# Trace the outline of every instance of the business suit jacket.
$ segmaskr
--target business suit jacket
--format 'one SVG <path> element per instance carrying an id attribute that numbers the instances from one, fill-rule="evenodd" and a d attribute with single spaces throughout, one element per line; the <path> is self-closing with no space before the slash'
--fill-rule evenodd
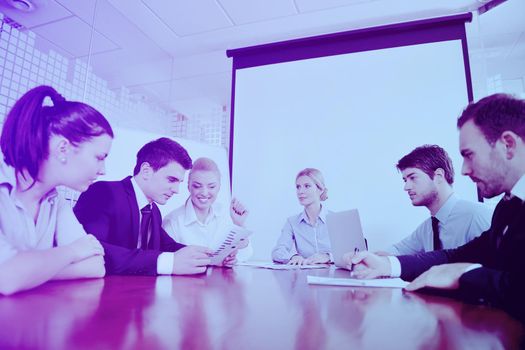
<path id="1" fill-rule="evenodd" d="M 483 264 L 482 268 L 475 269 L 463 274 L 459 281 L 459 293 L 462 298 L 472 301 L 482 301 L 511 310 L 520 314 L 520 316 L 525 315 L 525 204 L 521 201 L 512 213 L 507 230 L 498 245 L 497 241 L 505 224 L 505 206 L 502 199 L 495 209 L 490 228 L 477 238 L 466 244 L 455 249 L 436 251 L 409 256 L 399 256 L 401 267 L 401 279 L 412 280 L 432 266 L 448 263 L 468 262 Z"/>
<path id="2" fill-rule="evenodd" d="M 138 238 L 140 233 L 140 213 L 130 176 L 120 181 L 99 181 L 90 186 L 87 191 L 81 194 L 74 208 L 74 212 L 86 231 L 96 236 L 103 245 L 105 252 L 105 262 L 107 274 L 157 275 L 157 258 L 163 252 L 173 252 L 185 246 L 174 241 L 162 228 L 162 219 L 159 209 L 154 205 L 152 206 L 151 233 L 147 249 L 137 249 Z"/>

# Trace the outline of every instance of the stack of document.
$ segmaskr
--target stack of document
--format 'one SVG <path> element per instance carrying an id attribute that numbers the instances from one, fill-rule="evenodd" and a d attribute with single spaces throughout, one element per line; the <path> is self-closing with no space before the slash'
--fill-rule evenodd
<path id="1" fill-rule="evenodd" d="M 326 264 L 304 265 L 296 265 L 278 264 L 268 261 L 248 261 L 244 262 L 239 262 L 235 265 L 240 266 L 248 266 L 253 267 L 270 269 L 279 270 L 286 270 L 307 269 L 314 269 L 327 268 L 331 265 Z"/>
<path id="2" fill-rule="evenodd" d="M 368 279 L 342 278 L 322 277 L 309 275 L 307 279 L 308 284 L 331 285 L 342 286 L 373 287 L 401 288 L 405 288 L 409 283 L 404 281 L 399 278 L 390 278 Z"/>

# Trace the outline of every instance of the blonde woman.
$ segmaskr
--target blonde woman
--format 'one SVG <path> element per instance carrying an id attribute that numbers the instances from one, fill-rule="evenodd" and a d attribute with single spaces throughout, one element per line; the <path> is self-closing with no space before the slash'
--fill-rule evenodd
<path id="1" fill-rule="evenodd" d="M 305 208 L 302 212 L 287 219 L 278 242 L 272 252 L 272 258 L 275 262 L 293 265 L 316 264 L 329 263 L 331 250 L 326 223 L 326 217 L 327 209 L 320 203 L 328 199 L 327 192 L 322 173 L 318 169 L 310 168 L 306 168 L 298 173 L 296 177 L 296 192 L 299 203 Z"/>
<path id="2" fill-rule="evenodd" d="M 197 245 L 215 249 L 225 240 L 230 227 L 234 224 L 243 227 L 249 211 L 236 199 L 232 200 L 228 211 L 215 203 L 221 187 L 221 175 L 217 164 L 211 159 L 202 157 L 195 161 L 188 177 L 188 183 L 189 197 L 183 205 L 166 216 L 163 221 L 163 228 L 177 242 L 188 245 Z M 247 260 L 252 254 L 253 248 L 249 245 L 238 250 L 238 255 L 227 258 L 223 264 L 227 266 L 232 265 L 236 258 L 241 261 Z"/>

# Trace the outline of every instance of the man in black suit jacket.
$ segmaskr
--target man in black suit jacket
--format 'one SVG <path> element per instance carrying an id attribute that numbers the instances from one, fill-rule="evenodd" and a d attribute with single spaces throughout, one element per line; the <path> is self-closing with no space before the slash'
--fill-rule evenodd
<path id="1" fill-rule="evenodd" d="M 366 252 L 346 255 L 349 266 L 354 268 L 353 275 L 359 278 L 373 278 L 381 276 L 399 276 L 406 280 L 414 280 L 405 289 L 415 290 L 425 287 L 456 290 L 456 294 L 466 299 L 486 302 L 518 312 L 520 316 L 525 315 L 525 123 L 525 101 L 502 94 L 497 94 L 485 98 L 468 106 L 458 120 L 458 127 L 460 131 L 460 150 L 464 160 L 462 173 L 470 177 L 476 184 L 480 195 L 486 198 L 491 198 L 500 194 L 506 194 L 494 211 L 491 227 L 479 237 L 456 249 L 436 251 L 409 256 L 385 257 Z"/>
<path id="2" fill-rule="evenodd" d="M 167 138 L 160 138 L 145 145 L 139 150 L 133 177 L 128 177 L 120 181 L 99 181 L 90 186 L 88 190 L 82 193 L 74 209 L 75 214 L 85 230 L 98 238 L 105 249 L 105 261 L 107 274 L 138 274 L 145 275 L 168 274 L 190 274 L 204 272 L 210 261 L 208 254 L 212 253 L 207 248 L 194 246 L 185 246 L 174 241 L 161 227 L 162 221 L 161 215 L 156 203 L 164 205 L 174 193 L 178 193 L 180 183 L 184 178 L 186 170 L 191 169 L 192 161 L 186 150 L 176 142 Z"/>

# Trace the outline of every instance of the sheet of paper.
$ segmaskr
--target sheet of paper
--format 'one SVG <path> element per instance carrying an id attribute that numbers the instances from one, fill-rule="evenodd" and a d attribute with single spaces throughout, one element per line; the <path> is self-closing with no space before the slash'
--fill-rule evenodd
<path id="1" fill-rule="evenodd" d="M 224 241 L 214 252 L 211 257 L 211 265 L 216 265 L 221 266 L 222 262 L 228 255 L 237 250 L 239 245 L 246 240 L 248 236 L 252 234 L 252 232 L 244 228 L 239 226 L 233 225 L 230 229 Z"/>
<path id="2" fill-rule="evenodd" d="M 307 280 L 308 284 L 330 285 L 343 286 L 373 287 L 401 288 L 405 288 L 408 284 L 408 283 L 399 278 L 389 278 L 371 279 L 367 280 L 365 279 L 343 278 L 338 278 L 324 277 L 314 276 L 308 275 Z"/>
<path id="3" fill-rule="evenodd" d="M 247 266 L 260 268 L 264 268 L 278 270 L 286 270 L 307 269 L 312 269 L 327 268 L 330 266 L 327 264 L 303 265 L 296 265 L 278 264 L 268 261 L 249 261 L 245 262 L 239 262 L 235 265 L 242 266 Z"/>

